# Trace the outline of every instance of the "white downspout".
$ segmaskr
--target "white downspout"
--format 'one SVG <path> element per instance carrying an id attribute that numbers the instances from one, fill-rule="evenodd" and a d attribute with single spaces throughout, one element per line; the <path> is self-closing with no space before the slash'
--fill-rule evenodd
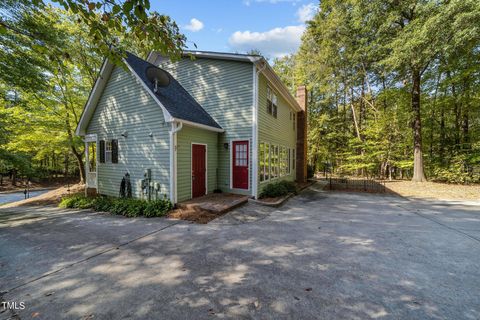
<path id="1" fill-rule="evenodd" d="M 177 142 L 176 135 L 183 127 L 183 122 L 178 122 L 179 125 L 177 127 L 177 122 L 173 121 L 169 123 L 172 125 L 169 131 L 170 149 L 170 200 L 174 205 L 177 201 L 177 173 L 176 156 L 176 152 Z"/>
<path id="2" fill-rule="evenodd" d="M 253 99 L 253 115 L 252 138 L 252 159 L 253 157 L 252 166 L 252 193 L 254 198 L 257 199 L 258 197 L 258 99 L 259 101 L 258 93 L 259 89 L 258 84 L 258 76 L 266 67 L 265 61 L 263 66 L 256 71 L 256 63 L 253 64 L 253 92 L 254 90 Z"/>

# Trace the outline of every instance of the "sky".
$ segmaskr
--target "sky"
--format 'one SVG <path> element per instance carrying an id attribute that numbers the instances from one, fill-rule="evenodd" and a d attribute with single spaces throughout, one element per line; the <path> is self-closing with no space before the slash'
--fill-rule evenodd
<path id="1" fill-rule="evenodd" d="M 305 29 L 305 22 L 313 17 L 318 7 L 318 2 L 314 0 L 182 0 L 153 0 L 151 4 L 151 9 L 170 16 L 179 26 L 182 33 L 186 35 L 188 41 L 187 45 L 189 49 L 195 49 L 193 42 L 197 45 L 198 50 L 226 52 L 233 52 L 244 53 L 252 49 L 258 49 L 267 58 L 271 59 L 293 53 L 297 50 L 301 40 L 301 36 Z"/>

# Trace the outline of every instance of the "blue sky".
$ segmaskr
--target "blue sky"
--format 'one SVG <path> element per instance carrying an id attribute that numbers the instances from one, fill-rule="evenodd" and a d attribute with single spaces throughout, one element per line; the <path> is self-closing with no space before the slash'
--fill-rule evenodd
<path id="1" fill-rule="evenodd" d="M 158 1 L 151 1 L 151 9 L 170 16 L 177 22 L 182 32 L 187 36 L 189 48 L 194 48 L 193 41 L 200 50 L 228 52 L 245 52 L 251 49 L 258 49 L 268 58 L 273 58 L 285 55 L 296 51 L 300 43 L 300 39 L 305 27 L 305 21 L 312 17 L 316 10 L 318 2 L 313 0 L 186 0 L 162 0 Z"/>

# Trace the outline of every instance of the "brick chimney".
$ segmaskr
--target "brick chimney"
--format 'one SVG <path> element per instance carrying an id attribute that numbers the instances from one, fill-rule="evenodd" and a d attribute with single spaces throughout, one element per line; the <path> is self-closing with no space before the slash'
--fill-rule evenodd
<path id="1" fill-rule="evenodd" d="M 308 103 L 307 98 L 307 90 L 305 86 L 300 86 L 297 88 L 296 99 L 303 111 L 297 112 L 297 131 L 296 154 L 296 182 L 307 182 L 307 107 Z"/>

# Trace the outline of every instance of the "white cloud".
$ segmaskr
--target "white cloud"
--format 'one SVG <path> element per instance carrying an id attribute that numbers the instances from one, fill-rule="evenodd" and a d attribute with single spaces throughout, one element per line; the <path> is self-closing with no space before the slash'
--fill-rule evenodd
<path id="1" fill-rule="evenodd" d="M 194 32 L 197 32 L 201 30 L 204 26 L 203 22 L 195 18 L 192 18 L 189 24 L 184 26 L 184 29 Z"/>
<path id="2" fill-rule="evenodd" d="M 236 51 L 245 52 L 254 49 L 258 49 L 261 53 L 267 57 L 280 57 L 295 52 L 299 46 L 301 41 L 301 37 L 305 29 L 305 25 L 300 25 L 296 26 L 288 26 L 281 28 L 277 28 L 264 32 L 236 31 L 238 32 L 233 33 L 229 39 L 229 43 L 231 48 Z"/>
<path id="3" fill-rule="evenodd" d="M 248 6 L 253 2 L 259 2 L 259 3 L 263 2 L 267 2 L 271 4 L 275 4 L 284 2 L 291 3 L 295 5 L 297 3 L 301 1 L 299 0 L 244 0 L 243 3 Z"/>
<path id="4" fill-rule="evenodd" d="M 310 3 L 308 4 L 303 5 L 297 10 L 296 15 L 297 17 L 299 22 L 304 23 L 307 21 L 312 19 L 316 13 L 318 9 L 318 8 L 314 3 Z"/>

